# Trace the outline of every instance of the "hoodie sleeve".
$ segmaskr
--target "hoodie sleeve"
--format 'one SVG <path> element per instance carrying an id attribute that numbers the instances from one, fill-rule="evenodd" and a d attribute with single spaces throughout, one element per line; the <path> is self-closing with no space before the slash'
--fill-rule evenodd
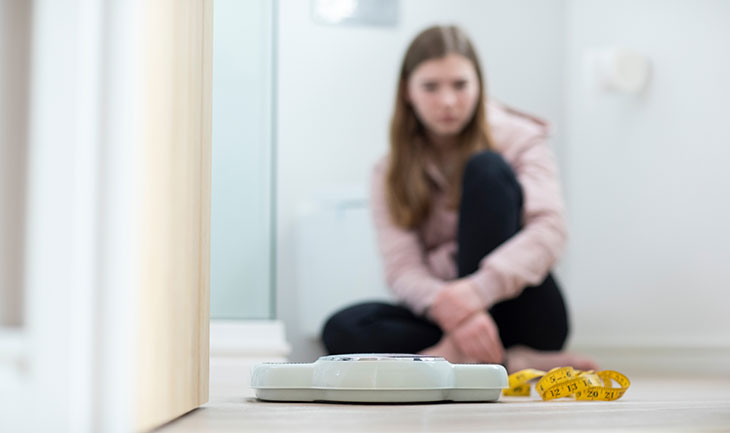
<path id="1" fill-rule="evenodd" d="M 381 255 L 387 284 L 396 296 L 417 314 L 423 314 L 438 292 L 445 286 L 446 282 L 432 275 L 425 262 L 426 252 L 415 230 L 406 230 L 397 226 L 392 222 L 388 208 L 385 192 L 385 185 L 387 158 L 383 158 L 374 168 L 371 185 L 371 209 L 378 245 Z"/>

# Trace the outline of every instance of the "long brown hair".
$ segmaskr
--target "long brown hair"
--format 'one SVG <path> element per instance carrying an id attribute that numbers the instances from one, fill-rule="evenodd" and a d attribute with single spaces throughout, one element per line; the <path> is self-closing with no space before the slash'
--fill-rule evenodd
<path id="1" fill-rule="evenodd" d="M 404 57 L 400 71 L 393 115 L 390 126 L 390 153 L 385 185 L 389 211 L 392 219 L 397 226 L 410 229 L 419 226 L 428 216 L 431 205 L 431 193 L 433 186 L 427 177 L 426 168 L 427 156 L 431 150 L 425 134 L 426 130 L 417 117 L 414 109 L 407 100 L 407 82 L 412 72 L 422 63 L 428 60 L 442 58 L 450 54 L 459 54 L 470 60 L 475 68 L 479 83 L 479 98 L 471 119 L 459 134 L 458 141 L 458 167 L 448 180 L 450 185 L 459 185 L 464 166 L 469 157 L 476 152 L 492 148 L 492 143 L 487 122 L 485 102 L 485 86 L 479 61 L 475 51 L 466 34 L 457 26 L 434 26 L 422 31 L 411 43 Z M 460 188 L 451 188 L 449 204 L 454 208 L 458 207 L 461 194 Z"/>

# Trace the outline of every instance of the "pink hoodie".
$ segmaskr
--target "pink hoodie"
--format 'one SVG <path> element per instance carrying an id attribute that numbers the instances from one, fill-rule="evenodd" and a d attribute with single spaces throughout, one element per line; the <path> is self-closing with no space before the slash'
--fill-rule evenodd
<path id="1" fill-rule="evenodd" d="M 555 264 L 563 249 L 566 238 L 563 202 L 554 155 L 546 143 L 550 130 L 546 122 L 491 101 L 487 106 L 487 115 L 496 151 L 502 155 L 516 173 L 524 194 L 523 229 L 480 261 L 480 269 L 466 278 L 472 282 L 487 306 L 518 296 L 525 287 L 539 284 Z M 397 227 L 391 221 L 385 197 L 384 181 L 388 162 L 386 156 L 376 164 L 372 179 L 371 200 L 372 212 L 378 243 L 382 256 L 387 283 L 398 298 L 418 314 L 422 314 L 447 282 L 457 277 L 456 263 L 458 211 L 448 209 L 443 188 L 434 192 L 431 211 L 426 221 L 418 229 L 408 230 Z M 435 165 L 428 165 L 427 171 L 437 185 L 444 185 L 445 179 Z"/>

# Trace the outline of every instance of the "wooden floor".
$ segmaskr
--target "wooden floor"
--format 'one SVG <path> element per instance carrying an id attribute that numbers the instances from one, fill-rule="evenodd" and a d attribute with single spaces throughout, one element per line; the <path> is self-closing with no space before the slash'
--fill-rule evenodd
<path id="1" fill-rule="evenodd" d="M 624 397 L 614 402 L 580 402 L 564 399 L 545 403 L 534 395 L 530 398 L 503 397 L 498 403 L 464 404 L 449 403 L 394 405 L 270 403 L 257 401 L 247 384 L 248 378 L 245 370 L 235 366 L 233 361 L 211 360 L 211 401 L 206 405 L 159 429 L 160 433 L 185 432 L 287 432 L 415 432 L 420 431 L 461 432 L 522 431 L 622 431 L 730 432 L 730 379 L 674 377 L 668 375 L 664 377 L 630 377 L 632 384 Z"/>

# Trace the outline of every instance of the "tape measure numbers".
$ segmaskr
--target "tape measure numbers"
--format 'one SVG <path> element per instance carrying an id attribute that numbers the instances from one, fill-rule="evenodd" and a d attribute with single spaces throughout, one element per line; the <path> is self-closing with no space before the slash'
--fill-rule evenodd
<path id="1" fill-rule="evenodd" d="M 549 400 L 571 396 L 578 400 L 589 400 L 612 401 L 622 397 L 630 385 L 629 379 L 624 375 L 616 371 L 606 370 L 597 372 L 576 370 L 571 367 L 559 367 L 546 372 L 534 369 L 521 370 L 508 376 L 509 387 L 502 392 L 504 396 L 529 396 L 531 391 L 531 381 L 541 377 L 535 385 L 535 390 L 543 400 Z M 613 381 L 617 383 L 619 387 L 613 387 Z"/>

